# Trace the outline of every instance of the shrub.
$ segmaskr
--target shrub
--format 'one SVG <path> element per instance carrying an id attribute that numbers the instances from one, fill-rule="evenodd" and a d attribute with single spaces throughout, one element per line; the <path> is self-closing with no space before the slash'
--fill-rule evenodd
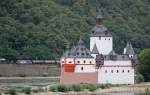
<path id="1" fill-rule="evenodd" d="M 69 87 L 66 85 L 59 85 L 58 84 L 57 89 L 59 92 L 64 92 L 69 91 Z"/>
<path id="2" fill-rule="evenodd" d="M 144 79 L 143 75 L 139 74 L 138 73 L 135 77 L 135 82 L 138 83 L 144 82 L 145 79 Z"/>
<path id="3" fill-rule="evenodd" d="M 6 89 L 2 92 L 5 94 L 9 94 L 9 90 L 7 89 Z"/>
<path id="4" fill-rule="evenodd" d="M 53 85 L 49 87 L 49 91 L 56 92 L 57 92 L 57 85 Z"/>
<path id="5" fill-rule="evenodd" d="M 35 89 L 36 88 L 32 89 L 33 94 L 34 93 L 38 93 L 39 91 L 37 88 Z"/>
<path id="6" fill-rule="evenodd" d="M 150 95 L 150 92 L 148 88 L 145 89 L 145 94 L 143 95 Z"/>
<path id="7" fill-rule="evenodd" d="M 16 95 L 16 89 L 14 88 L 10 88 L 8 91 L 9 94 L 12 95 Z"/>
<path id="8" fill-rule="evenodd" d="M 31 94 L 31 88 L 29 87 L 25 88 L 23 90 L 25 94 Z"/>
<path id="9" fill-rule="evenodd" d="M 18 92 L 21 93 L 25 92 L 23 90 L 23 88 L 19 88 L 15 90 Z"/>
<path id="10" fill-rule="evenodd" d="M 89 84 L 88 88 L 89 86 L 88 90 L 89 88 L 89 91 L 94 91 L 98 88 L 97 85 L 93 84 Z"/>
<path id="11" fill-rule="evenodd" d="M 72 85 L 72 88 L 73 90 L 79 92 L 77 91 L 82 91 L 83 89 L 82 85 L 80 84 L 76 84 Z"/>
<path id="12" fill-rule="evenodd" d="M 103 89 L 108 88 L 109 88 L 109 84 L 99 84 L 98 87 L 99 88 Z"/>

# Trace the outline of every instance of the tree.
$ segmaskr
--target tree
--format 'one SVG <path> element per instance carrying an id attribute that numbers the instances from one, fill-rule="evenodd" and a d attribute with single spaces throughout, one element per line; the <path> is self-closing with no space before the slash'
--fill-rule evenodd
<path id="1" fill-rule="evenodd" d="M 140 63 L 138 67 L 138 72 L 142 74 L 147 82 L 148 81 L 150 80 L 150 47 L 149 49 L 145 49 L 142 51 L 141 52 L 139 55 L 139 59 Z"/>

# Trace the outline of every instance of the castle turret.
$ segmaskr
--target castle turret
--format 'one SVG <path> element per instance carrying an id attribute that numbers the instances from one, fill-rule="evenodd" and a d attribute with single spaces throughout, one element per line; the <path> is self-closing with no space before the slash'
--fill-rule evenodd
<path id="1" fill-rule="evenodd" d="M 91 50 L 91 55 L 95 58 L 97 57 L 95 56 L 99 54 L 99 52 L 97 48 L 96 44 L 95 44 L 92 51 Z"/>
<path id="2" fill-rule="evenodd" d="M 103 17 L 100 15 L 99 14 L 96 18 L 96 26 L 92 29 L 91 33 L 90 42 L 90 50 L 92 53 L 92 49 L 93 51 L 95 45 L 96 45 L 99 53 L 102 54 L 107 55 L 112 51 L 113 47 L 113 41 L 112 36 L 110 32 L 111 31 L 106 30 L 108 29 L 103 25 Z"/>
<path id="3" fill-rule="evenodd" d="M 129 41 L 124 49 L 124 54 L 127 54 L 131 59 L 135 54 L 135 53 L 133 49 L 132 45 Z"/>

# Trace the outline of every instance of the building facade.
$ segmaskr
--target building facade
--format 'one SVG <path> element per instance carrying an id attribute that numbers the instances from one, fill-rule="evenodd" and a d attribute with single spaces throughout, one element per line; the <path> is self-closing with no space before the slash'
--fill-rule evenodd
<path id="1" fill-rule="evenodd" d="M 103 19 L 101 15 L 100 15 L 96 17 L 96 26 L 92 29 L 91 33 L 90 42 L 90 50 L 87 49 L 84 45 L 84 43 L 80 37 L 80 39 L 76 46 L 72 47 L 73 48 L 68 48 L 62 56 L 60 61 L 61 67 L 61 72 L 60 83 L 65 84 L 85 83 L 102 83 L 121 84 L 134 84 L 134 79 L 135 73 L 134 68 L 137 63 L 138 63 L 136 54 L 135 54 L 133 49 L 131 43 L 127 43 L 127 45 L 124 49 L 124 51 L 122 55 L 116 54 L 114 50 L 113 49 L 113 38 L 110 31 L 103 25 Z"/>

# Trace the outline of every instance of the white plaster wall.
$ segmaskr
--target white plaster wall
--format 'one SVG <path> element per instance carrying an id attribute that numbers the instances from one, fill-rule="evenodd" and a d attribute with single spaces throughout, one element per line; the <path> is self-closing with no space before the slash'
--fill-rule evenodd
<path id="1" fill-rule="evenodd" d="M 100 83 L 104 83 L 119 84 L 134 84 L 134 69 L 131 65 L 130 67 L 131 64 L 131 61 L 105 61 L 104 66 L 99 69 L 98 72 L 98 82 Z M 119 71 L 117 74 L 117 70 Z M 117 65 L 116 67 L 114 66 Z M 113 74 L 112 72 L 113 69 Z M 124 73 L 123 71 L 124 69 Z M 128 71 L 129 69 L 129 73 Z M 118 66 L 119 65 L 121 66 Z"/>
<path id="2" fill-rule="evenodd" d="M 74 58 L 61 58 L 61 62 L 60 60 L 61 65 L 64 64 L 74 64 L 75 60 L 74 62 Z M 69 63 L 70 62 L 72 63 Z"/>
<path id="3" fill-rule="evenodd" d="M 96 43 L 96 45 L 100 54 L 108 55 L 106 54 L 108 54 L 112 51 L 113 47 L 113 41 L 112 37 L 100 37 L 102 38 L 96 37 L 90 37 L 90 50 L 91 52 L 93 48 Z"/>
<path id="4" fill-rule="evenodd" d="M 93 58 L 76 58 L 75 61 L 76 64 L 91 64 L 95 64 L 95 59 Z M 77 62 L 80 61 L 80 63 Z M 85 63 L 84 62 L 85 60 Z M 91 62 L 92 63 L 90 63 L 90 62 Z"/>
<path id="5" fill-rule="evenodd" d="M 75 70 L 75 72 L 80 73 L 86 73 L 95 72 L 95 65 L 76 65 Z M 81 69 L 83 66 L 83 70 Z"/>
<path id="6" fill-rule="evenodd" d="M 125 65 L 123 66 L 127 65 L 125 66 L 129 65 L 133 65 L 132 64 L 130 60 L 115 60 L 117 61 L 113 60 L 115 61 L 111 60 L 104 60 L 104 66 L 107 65 L 107 66 L 111 65 L 109 66 L 114 65 Z"/>

